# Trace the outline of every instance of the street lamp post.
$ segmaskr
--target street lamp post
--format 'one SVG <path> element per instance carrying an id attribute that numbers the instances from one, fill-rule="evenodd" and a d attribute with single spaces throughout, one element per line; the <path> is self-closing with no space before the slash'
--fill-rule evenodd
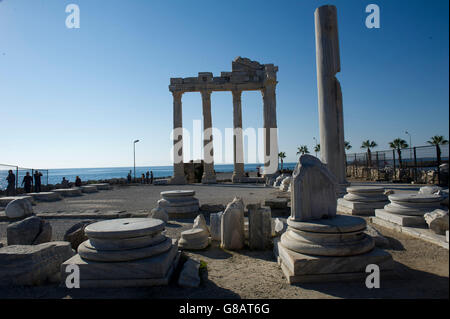
<path id="1" fill-rule="evenodd" d="M 313 139 L 315 143 L 314 147 L 315 153 L 316 158 L 317 156 L 317 150 L 316 152 L 317 141 L 315 137 L 313 137 Z"/>
<path id="2" fill-rule="evenodd" d="M 133 143 L 133 149 L 134 165 L 134 182 L 136 182 L 136 171 L 135 156 L 135 145 L 138 141 L 139 143 L 139 140 L 135 140 Z"/>
<path id="3" fill-rule="evenodd" d="M 412 144 L 411 139 L 411 135 L 406 129 L 405 134 L 407 134 L 409 136 L 409 140 L 410 154 L 410 160 L 412 160 Z"/>

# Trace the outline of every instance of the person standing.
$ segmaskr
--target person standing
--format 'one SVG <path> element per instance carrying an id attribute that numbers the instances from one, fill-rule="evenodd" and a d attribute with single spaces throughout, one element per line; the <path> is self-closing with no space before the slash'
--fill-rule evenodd
<path id="1" fill-rule="evenodd" d="M 149 175 L 150 177 L 150 174 L 148 170 L 146 173 L 146 184 L 149 184 L 150 180 Z"/>
<path id="2" fill-rule="evenodd" d="M 14 196 L 15 194 L 15 175 L 12 170 L 9 170 L 7 178 L 6 177 L 7 183 L 8 183 L 6 192 L 7 196 Z"/>
<path id="3" fill-rule="evenodd" d="M 131 182 L 132 177 L 131 174 L 131 169 L 127 176 L 127 181 L 129 185 Z"/>
<path id="4" fill-rule="evenodd" d="M 82 186 L 82 182 L 79 176 L 76 176 L 75 185 L 76 187 L 80 187 Z"/>
<path id="5" fill-rule="evenodd" d="M 39 193 L 41 190 L 41 179 L 42 173 L 37 170 L 36 170 L 34 174 L 34 178 L 35 192 Z"/>
<path id="6" fill-rule="evenodd" d="M 150 184 L 153 184 L 154 174 L 153 176 L 153 171 L 151 171 L 150 174 Z"/>
<path id="7" fill-rule="evenodd" d="M 21 185 L 24 186 L 25 193 L 30 193 L 32 188 L 32 181 L 33 179 L 29 172 L 26 172 L 26 175 L 24 177 Z"/>

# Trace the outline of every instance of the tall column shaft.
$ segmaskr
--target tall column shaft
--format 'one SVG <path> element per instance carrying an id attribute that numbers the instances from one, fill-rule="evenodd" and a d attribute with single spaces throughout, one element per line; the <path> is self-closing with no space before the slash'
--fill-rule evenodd
<path id="1" fill-rule="evenodd" d="M 318 101 L 318 105 L 320 136 L 320 145 L 321 159 L 336 177 L 339 184 L 346 185 L 344 134 L 343 112 L 342 95 L 340 83 L 335 76 L 340 70 L 340 62 L 337 17 L 337 11 L 335 6 L 329 5 L 316 8 L 315 15 L 316 59 L 317 69 Z"/>
<path id="2" fill-rule="evenodd" d="M 174 174 L 170 182 L 173 184 L 186 184 L 186 179 L 184 173 L 183 150 L 183 136 L 182 113 L 182 96 L 183 92 L 173 91 L 173 129 L 174 127 L 173 136 L 173 140 L 174 146 L 173 150 L 174 170 Z"/>
<path id="3" fill-rule="evenodd" d="M 242 182 L 244 177 L 244 150 L 243 143 L 242 120 L 242 112 L 241 97 L 242 91 L 238 90 L 232 90 L 233 100 L 233 117 L 234 133 L 233 137 L 234 165 L 234 171 L 232 177 L 232 182 L 237 183 Z"/>
<path id="4" fill-rule="evenodd" d="M 211 104 L 211 91 L 205 91 L 201 91 L 202 99 L 203 111 L 204 141 L 204 169 L 202 179 L 202 183 L 216 183 L 216 176 L 214 170 L 214 157 L 213 142 L 212 127 Z"/>
<path id="5" fill-rule="evenodd" d="M 264 89 L 262 90 L 264 114 L 264 174 L 265 176 L 273 174 L 277 171 L 278 165 L 278 145 L 277 130 L 276 107 L 276 81 L 270 83 L 266 83 Z"/>

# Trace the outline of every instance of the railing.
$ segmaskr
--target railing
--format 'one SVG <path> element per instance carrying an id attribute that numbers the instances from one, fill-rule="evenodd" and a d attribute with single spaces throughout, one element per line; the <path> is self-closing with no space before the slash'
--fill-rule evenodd
<path id="1" fill-rule="evenodd" d="M 377 151 L 372 150 L 369 152 L 349 154 L 346 155 L 347 173 L 348 176 L 358 178 L 371 178 L 372 175 L 379 175 L 374 179 L 391 180 L 399 180 L 420 182 L 424 171 L 432 171 L 436 172 L 437 184 L 448 183 L 448 172 L 441 173 L 441 165 L 445 163 L 449 163 L 449 145 L 430 145 L 428 146 L 420 146 L 398 150 L 396 149 Z"/>
<path id="2" fill-rule="evenodd" d="M 49 174 L 47 169 L 29 168 L 22 167 L 14 165 L 0 164 L 0 190 L 5 190 L 8 184 L 7 179 L 6 181 L 10 169 L 15 176 L 15 189 L 21 188 L 23 179 L 28 171 L 33 178 L 32 183 L 32 187 L 34 187 L 34 174 L 37 170 L 42 173 L 41 180 L 41 185 L 48 185 L 48 174 Z"/>

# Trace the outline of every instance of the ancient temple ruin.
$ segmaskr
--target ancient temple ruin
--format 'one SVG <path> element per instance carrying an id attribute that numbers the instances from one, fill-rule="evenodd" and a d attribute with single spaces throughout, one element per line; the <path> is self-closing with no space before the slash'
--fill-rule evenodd
<path id="1" fill-rule="evenodd" d="M 262 64 L 238 56 L 232 63 L 232 72 L 221 72 L 220 77 L 214 77 L 211 72 L 199 72 L 197 77 L 177 78 L 171 78 L 169 88 L 173 95 L 174 153 L 174 174 L 171 180 L 173 184 L 185 184 L 182 141 L 183 137 L 182 126 L 182 95 L 186 92 L 200 92 L 202 96 L 203 110 L 204 142 L 204 171 L 201 183 L 216 183 L 214 168 L 214 152 L 212 143 L 211 92 L 216 91 L 231 91 L 233 96 L 234 152 L 234 169 L 232 182 L 242 182 L 244 178 L 244 158 L 242 126 L 242 114 L 241 97 L 242 91 L 260 90 L 263 98 L 264 118 L 264 165 L 266 174 L 275 173 L 268 170 L 269 166 L 273 167 L 278 161 L 278 149 L 276 131 L 277 126 L 276 115 L 276 88 L 278 67 L 271 64 Z"/>

